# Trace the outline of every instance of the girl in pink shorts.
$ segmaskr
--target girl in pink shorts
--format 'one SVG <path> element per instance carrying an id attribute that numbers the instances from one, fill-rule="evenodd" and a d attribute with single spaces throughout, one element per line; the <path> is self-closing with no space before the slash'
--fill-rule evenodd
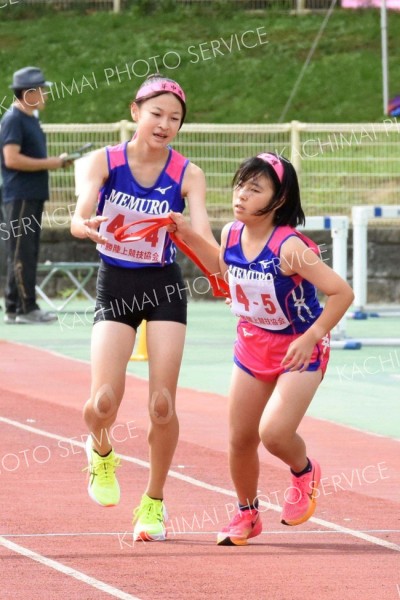
<path id="1" fill-rule="evenodd" d="M 217 542 L 221 545 L 246 545 L 248 539 L 259 535 L 262 529 L 257 496 L 259 469 L 258 447 L 261 442 L 268 451 L 279 458 L 290 468 L 291 482 L 285 493 L 281 522 L 287 525 L 298 525 L 308 520 L 314 512 L 321 470 L 317 460 L 308 458 L 304 440 L 296 432 L 324 375 L 329 357 L 329 332 L 341 319 L 353 301 L 353 292 L 349 285 L 321 260 L 318 246 L 294 228 L 305 223 L 296 172 L 290 161 L 272 153 L 262 153 L 243 162 L 233 178 L 233 210 L 235 220 L 222 228 L 220 253 L 195 232 L 180 214 L 172 213 L 177 229 L 177 235 L 189 245 L 211 273 L 219 273 L 228 278 L 231 297 L 231 310 L 239 319 L 234 355 L 234 366 L 229 397 L 230 446 L 229 451 L 230 472 L 237 492 L 239 509 L 229 524 L 218 533 Z M 319 303 L 317 289 L 327 297 L 323 308 Z"/>

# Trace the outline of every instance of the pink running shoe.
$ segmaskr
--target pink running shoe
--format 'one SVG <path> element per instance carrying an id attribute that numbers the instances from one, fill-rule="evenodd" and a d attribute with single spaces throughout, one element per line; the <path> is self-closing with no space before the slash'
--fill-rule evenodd
<path id="1" fill-rule="evenodd" d="M 312 467 L 311 471 L 300 477 L 292 476 L 291 487 L 286 490 L 285 495 L 285 500 L 281 517 L 281 523 L 286 525 L 293 526 L 301 524 L 307 521 L 314 513 L 316 506 L 316 500 L 318 488 L 321 476 L 321 470 L 317 461 L 310 459 Z"/>
<path id="2" fill-rule="evenodd" d="M 238 546 L 247 545 L 247 540 L 262 533 L 262 523 L 258 510 L 251 510 L 239 511 L 233 518 L 230 523 L 219 532 L 217 536 L 217 545 Z"/>

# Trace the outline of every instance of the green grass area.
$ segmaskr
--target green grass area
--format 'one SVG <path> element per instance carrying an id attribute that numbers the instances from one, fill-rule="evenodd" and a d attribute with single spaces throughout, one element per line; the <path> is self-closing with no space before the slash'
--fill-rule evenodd
<path id="1" fill-rule="evenodd" d="M 234 10 L 228 3 L 220 3 L 220 8 L 189 7 L 172 9 L 175 3 L 163 1 L 161 10 L 146 15 L 146 10 L 130 9 L 118 15 L 107 12 L 86 11 L 52 12 L 39 7 L 30 8 L 9 4 L 0 11 L 0 88 L 1 112 L 11 102 L 12 94 L 8 87 L 14 71 L 26 65 L 40 65 L 44 70 L 47 78 L 55 82 L 54 100 L 50 97 L 43 120 L 48 123 L 111 122 L 130 118 L 129 104 L 145 73 L 158 69 L 182 83 L 188 95 L 188 122 L 229 123 L 273 123 L 278 121 L 326 14 L 318 13 L 301 16 L 287 15 L 269 10 L 253 11 Z M 335 9 L 285 119 L 309 122 L 377 122 L 383 119 L 382 96 L 380 10 L 348 11 Z M 400 93 L 400 63 L 399 59 L 400 15 L 389 11 L 389 41 L 390 97 Z M 142 7 L 152 7 L 150 2 L 141 2 Z"/>

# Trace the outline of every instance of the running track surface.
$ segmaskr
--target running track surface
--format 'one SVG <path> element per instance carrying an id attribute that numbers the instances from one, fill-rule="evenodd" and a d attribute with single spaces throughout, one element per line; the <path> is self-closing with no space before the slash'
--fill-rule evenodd
<path id="1" fill-rule="evenodd" d="M 234 509 L 235 498 L 227 467 L 227 421 L 225 397 L 180 388 L 177 403 L 182 432 L 164 495 L 170 515 L 168 542 L 160 543 L 131 542 L 131 514 L 147 483 L 147 383 L 128 375 L 125 397 L 112 438 L 116 451 L 124 457 L 118 473 L 123 495 L 118 507 L 104 509 L 94 504 L 87 495 L 83 444 L 87 434 L 80 412 L 89 390 L 90 368 L 88 364 L 23 345 L 0 342 L 1 365 L 0 394 L 0 421 L 1 441 L 0 464 L 1 520 L 0 529 L 1 599 L 102 600 L 108 598 L 151 600 L 220 598 L 285 600 L 312 598 L 327 600 L 400 599 L 400 444 L 395 440 L 367 434 L 306 416 L 301 427 L 310 455 L 318 457 L 323 469 L 323 484 L 314 519 L 293 529 L 280 524 L 279 505 L 289 484 L 287 469 L 277 460 L 261 450 L 262 471 L 260 481 L 264 531 L 245 548 L 219 547 L 215 544 L 216 531 L 228 521 Z"/>

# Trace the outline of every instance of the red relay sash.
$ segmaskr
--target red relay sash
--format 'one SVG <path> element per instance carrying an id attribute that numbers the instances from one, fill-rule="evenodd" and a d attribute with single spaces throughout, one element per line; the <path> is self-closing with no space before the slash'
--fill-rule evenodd
<path id="1" fill-rule="evenodd" d="M 122 242 L 133 242 L 144 238 L 162 227 L 171 224 L 175 222 L 169 217 L 163 217 L 161 218 L 146 219 L 127 224 L 115 230 L 114 236 L 117 241 Z M 214 297 L 219 297 L 230 298 L 229 286 L 224 279 L 216 275 L 210 273 L 190 247 L 184 242 L 178 239 L 174 233 L 168 233 L 173 242 L 184 254 L 190 258 L 205 275 L 210 283 Z M 143 224 L 150 224 L 140 229 L 135 233 L 127 233 L 128 228 Z"/>

